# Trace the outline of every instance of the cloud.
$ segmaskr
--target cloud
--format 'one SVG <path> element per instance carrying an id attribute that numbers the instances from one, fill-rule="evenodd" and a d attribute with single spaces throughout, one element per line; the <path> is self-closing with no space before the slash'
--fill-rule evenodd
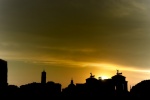
<path id="1" fill-rule="evenodd" d="M 30 1 L 28 0 L 20 2 L 19 0 L 15 0 L 13 1 L 9 0 L 5 1 L 1 0 L 2 9 L 0 13 L 2 14 L 1 24 L 3 24 L 3 29 L 11 30 L 19 32 L 36 33 L 38 32 L 41 33 L 46 34 L 50 32 L 56 32 L 57 33 L 56 29 L 60 30 L 59 32 L 63 31 L 63 27 L 65 31 L 68 27 L 72 26 L 73 28 L 78 26 L 76 25 L 78 25 L 84 28 L 83 26 L 88 26 L 90 27 L 94 25 L 101 26 L 114 27 L 125 28 L 124 25 L 129 28 L 134 26 L 135 24 L 131 22 L 140 22 L 140 21 L 145 19 L 145 15 L 147 15 L 143 10 L 147 9 L 149 8 L 147 4 L 143 2 L 135 0 L 131 1 L 127 0 L 119 0 L 121 1 L 116 0 L 112 1 L 113 0 L 103 1 L 105 0 L 98 1 L 84 0 L 80 1 L 72 0 L 73 1 L 67 0 L 54 0 L 56 1 L 51 0 L 47 1 L 47 0 L 42 1 L 36 0 Z M 120 27 L 121 23 L 123 26 Z M 145 1 L 148 2 L 147 0 Z M 128 22 L 130 21 L 131 23 Z"/>
<path id="2" fill-rule="evenodd" d="M 1 10 L 0 11 L 0 30 L 1 54 L 4 58 L 11 54 L 10 58 L 30 59 L 34 59 L 39 56 L 45 56 L 49 58 L 57 59 L 59 61 L 66 60 L 64 61 L 88 62 L 95 63 L 99 62 L 103 63 L 104 62 L 121 65 L 128 66 L 146 67 L 147 69 L 150 64 L 148 60 L 150 58 L 149 51 L 150 49 L 149 44 L 150 32 L 149 28 L 150 24 L 149 15 L 150 6 L 149 8 L 150 1 L 146 0 L 106 0 L 53 0 L 46 0 L 42 1 L 38 0 L 22 0 L 24 1 L 16 0 L 1 0 L 0 3 Z M 45 63 L 50 62 L 46 60 Z"/>

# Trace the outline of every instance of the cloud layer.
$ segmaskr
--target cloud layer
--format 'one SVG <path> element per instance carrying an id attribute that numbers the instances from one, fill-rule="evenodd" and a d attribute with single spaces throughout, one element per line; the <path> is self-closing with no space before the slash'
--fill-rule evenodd
<path id="1" fill-rule="evenodd" d="M 56 62 L 65 61 L 91 63 L 99 63 L 97 64 L 105 63 L 118 65 L 123 66 L 133 66 L 139 68 L 148 68 L 150 65 L 149 61 L 150 57 L 149 50 L 150 52 L 150 45 L 149 47 L 150 39 L 149 30 L 150 22 L 149 15 L 150 6 L 149 8 L 150 0 L 108 0 L 45 0 L 44 1 L 38 0 L 12 0 L 1 0 L 0 3 L 0 53 L 2 57 L 10 58 L 13 59 L 17 58 L 35 61 L 40 59 L 35 59 L 39 56 L 42 57 L 41 62 Z"/>

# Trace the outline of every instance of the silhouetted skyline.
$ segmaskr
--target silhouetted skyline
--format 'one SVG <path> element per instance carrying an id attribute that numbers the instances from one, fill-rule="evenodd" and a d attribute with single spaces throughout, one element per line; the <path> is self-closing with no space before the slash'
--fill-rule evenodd
<path id="1" fill-rule="evenodd" d="M 106 77 L 110 78 L 112 76 L 116 73 L 116 68 L 123 72 L 129 82 L 128 85 L 134 85 L 142 80 L 146 80 L 150 78 L 150 61 L 149 63 L 150 55 L 149 53 L 150 49 L 149 42 L 150 44 L 150 28 L 150 13 L 149 15 L 150 7 L 150 0 L 80 0 L 12 0 L 0 0 L 0 57 L 4 59 L 9 62 L 8 65 L 9 69 L 8 74 L 8 83 L 15 84 L 19 86 L 23 84 L 32 82 L 34 80 L 37 82 L 41 82 L 41 78 L 39 73 L 44 69 L 46 70 L 47 74 L 46 80 L 52 80 L 58 83 L 62 82 L 62 87 L 66 87 L 70 83 L 70 79 L 73 78 L 75 83 L 84 83 L 86 78 L 89 77 L 87 73 L 93 73 L 96 78 L 101 77 L 103 78 Z"/>
<path id="2" fill-rule="evenodd" d="M 94 77 L 96 76 L 91 73 L 90 72 L 90 77 L 85 79 L 87 81 L 84 83 L 74 83 L 73 79 L 71 79 L 70 83 L 67 87 L 63 88 L 62 87 L 61 83 L 56 83 L 52 81 L 47 81 L 46 83 L 46 76 L 47 74 L 45 70 L 41 71 L 41 81 L 40 83 L 36 82 L 32 82 L 30 83 L 24 84 L 19 87 L 15 85 L 11 85 L 8 83 L 7 82 L 7 61 L 2 59 L 0 59 L 0 68 L 2 73 L 0 75 L 0 97 L 9 97 L 9 96 L 17 98 L 20 97 L 30 98 L 33 97 L 42 97 L 43 99 L 55 97 L 61 97 L 65 98 L 70 97 L 78 97 L 76 98 L 83 97 L 92 97 L 93 99 L 96 97 L 106 97 L 104 98 L 111 97 L 127 97 L 128 99 L 132 97 L 145 97 L 149 96 L 150 86 L 150 80 L 144 80 L 138 83 L 130 89 L 132 90 L 130 92 L 128 89 L 128 81 L 127 81 L 125 76 L 122 75 L 122 72 L 119 72 L 119 70 L 116 70 L 116 75 L 115 75 L 108 79 L 103 79 L 101 78 L 97 79 Z"/>

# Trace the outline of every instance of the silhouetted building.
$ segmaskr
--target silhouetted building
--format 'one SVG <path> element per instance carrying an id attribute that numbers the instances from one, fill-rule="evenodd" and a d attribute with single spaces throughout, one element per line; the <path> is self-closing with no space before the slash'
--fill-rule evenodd
<path id="1" fill-rule="evenodd" d="M 46 82 L 46 74 L 45 70 L 41 72 L 41 83 L 37 83 L 35 82 L 26 84 L 19 87 L 15 85 L 8 85 L 7 80 L 7 61 L 0 59 L 0 97 L 4 97 L 2 96 L 9 97 L 20 97 L 18 96 L 28 99 L 32 97 L 42 97 L 43 100 L 48 98 L 52 98 L 54 96 L 56 100 L 56 97 L 79 97 L 92 97 L 92 100 L 93 100 L 94 97 L 104 97 L 105 99 L 108 97 L 118 96 L 118 97 L 122 96 L 124 97 L 129 96 L 128 87 L 128 82 L 126 81 L 126 77 L 122 75 L 123 74 L 118 71 L 118 69 L 116 75 L 113 76 L 109 79 L 104 79 L 104 80 L 99 77 L 99 79 L 96 79 L 95 76 L 90 73 L 90 78 L 89 76 L 86 80 L 85 78 L 85 83 L 77 83 L 75 86 L 73 79 L 71 79 L 70 84 L 65 88 L 61 91 L 61 85 L 60 83 L 56 83 L 52 81 L 50 81 Z M 143 81 L 142 81 L 131 88 L 130 92 L 132 96 L 139 97 L 149 96 L 150 88 L 150 80 L 145 80 Z"/>
<path id="2" fill-rule="evenodd" d="M 76 86 L 73 81 L 73 79 L 71 79 L 71 81 L 69 85 L 67 85 L 69 86 L 63 89 L 62 90 L 63 96 L 75 96 L 76 94 Z"/>
<path id="3" fill-rule="evenodd" d="M 132 96 L 137 97 L 149 97 L 150 93 L 150 80 L 144 80 L 138 83 L 134 86 L 131 88 L 130 92 Z"/>
<path id="4" fill-rule="evenodd" d="M 86 88 L 86 94 L 90 95 L 88 96 L 92 96 L 101 95 L 99 94 L 101 90 L 100 89 L 102 85 L 103 84 L 99 84 L 101 83 L 94 77 L 96 76 L 91 74 L 93 73 L 89 73 L 92 75 L 90 77 L 86 79 L 86 84 L 85 82 Z"/>
<path id="5" fill-rule="evenodd" d="M 128 93 L 127 80 L 126 82 L 126 77 L 121 74 L 123 73 L 119 73 L 118 69 L 116 75 L 112 76 L 112 79 L 114 83 L 114 87 L 117 95 L 120 95 L 121 93 L 121 95 L 126 93 L 127 91 Z"/>
<path id="6" fill-rule="evenodd" d="M 7 96 L 10 97 L 10 96 L 13 97 L 18 97 L 20 90 L 19 92 L 19 87 L 15 85 L 8 85 L 7 90 Z"/>
<path id="7" fill-rule="evenodd" d="M 112 96 L 114 92 L 114 88 L 112 87 L 114 87 L 112 79 L 104 79 L 104 80 L 100 78 L 98 79 L 97 80 L 93 74 L 92 76 L 92 72 L 90 77 L 86 79 L 86 84 L 85 82 L 86 88 L 86 90 L 88 95 L 93 97 L 94 96 Z"/>
<path id="8" fill-rule="evenodd" d="M 0 88 L 8 86 L 7 79 L 7 71 L 8 73 L 7 65 L 7 61 L 0 59 Z"/>
<path id="9" fill-rule="evenodd" d="M 41 82 L 42 84 L 46 84 L 46 74 L 45 69 L 43 72 L 42 70 L 41 77 Z"/>
<path id="10" fill-rule="evenodd" d="M 99 79 L 100 86 L 101 94 L 101 95 L 106 96 L 113 96 L 115 92 L 113 80 L 111 78 L 109 79 Z"/>
<path id="11" fill-rule="evenodd" d="M 113 76 L 111 77 L 113 78 L 108 79 L 104 79 L 104 80 L 100 78 L 98 79 L 96 79 L 94 75 L 93 76 L 91 72 L 90 74 L 91 74 L 89 78 L 87 78 L 85 83 L 81 84 L 81 82 L 79 85 L 79 83 L 75 85 L 73 84 L 73 80 L 71 80 L 71 82 L 68 86 L 68 87 L 64 89 L 65 93 L 69 95 L 76 94 L 76 96 L 80 96 L 93 97 L 97 97 L 102 96 L 100 97 L 104 96 L 102 97 L 111 96 L 126 96 L 128 95 L 127 84 L 127 80 L 126 82 L 124 75 L 123 77 L 121 72 L 120 74 L 118 70 L 117 69 L 117 74 Z"/>
<path id="12" fill-rule="evenodd" d="M 24 96 L 27 97 L 45 97 L 56 96 L 60 96 L 61 90 L 61 84 L 52 82 L 53 81 L 50 81 L 45 84 L 35 82 L 26 84 L 25 85 L 21 85 L 20 88 L 20 95 L 24 97 Z"/>
<path id="13" fill-rule="evenodd" d="M 77 94 L 76 95 L 80 97 L 82 96 L 84 96 L 82 97 L 87 96 L 86 86 L 84 82 L 83 84 L 81 83 L 77 83 L 76 86 L 76 92 Z"/>
<path id="14" fill-rule="evenodd" d="M 46 84 L 46 88 L 45 88 L 49 96 L 59 96 L 61 92 L 61 84 L 60 83 L 56 83 L 52 81 L 48 81 Z"/>
<path id="15" fill-rule="evenodd" d="M 43 88 L 41 84 L 42 83 L 38 83 L 35 82 L 31 83 L 30 83 L 23 85 L 20 86 L 20 95 L 23 97 L 34 97 L 43 96 Z"/>

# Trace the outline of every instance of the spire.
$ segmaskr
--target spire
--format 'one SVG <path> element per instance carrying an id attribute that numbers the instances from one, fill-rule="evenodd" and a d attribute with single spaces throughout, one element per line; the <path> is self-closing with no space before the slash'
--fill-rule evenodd
<path id="1" fill-rule="evenodd" d="M 71 79 L 71 83 L 69 84 L 74 84 L 73 79 L 72 77 Z"/>

